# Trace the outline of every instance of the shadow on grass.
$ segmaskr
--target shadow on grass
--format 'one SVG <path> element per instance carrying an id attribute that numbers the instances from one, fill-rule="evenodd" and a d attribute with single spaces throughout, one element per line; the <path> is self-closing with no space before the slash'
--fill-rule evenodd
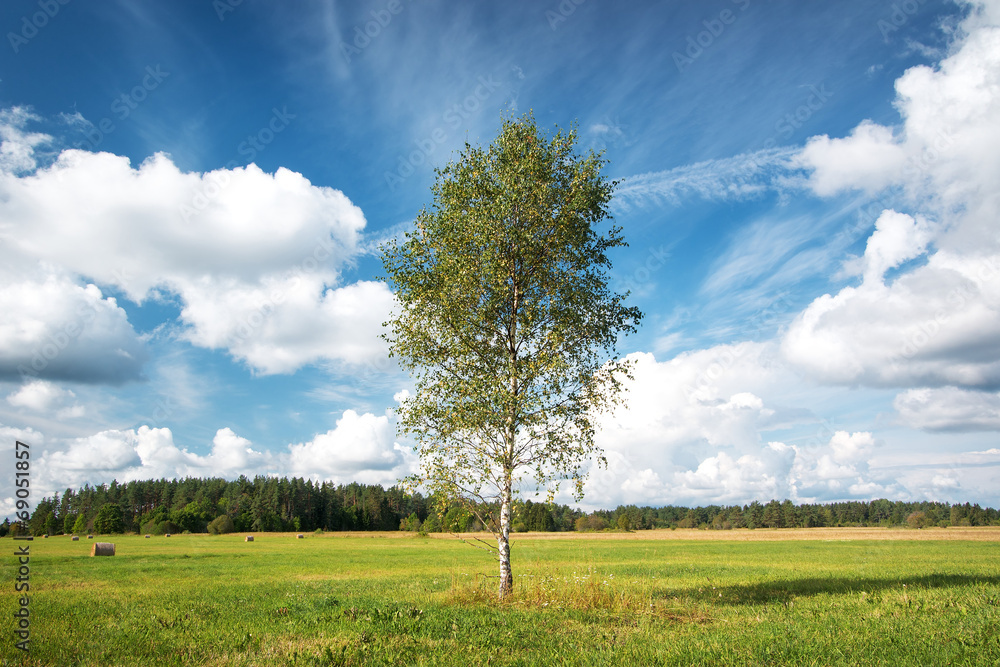
<path id="1" fill-rule="evenodd" d="M 746 605 L 786 602 L 794 598 L 828 594 L 838 595 L 866 593 L 870 595 L 880 595 L 882 591 L 889 590 L 902 593 L 905 587 L 911 592 L 923 589 L 955 588 L 981 584 L 1000 585 L 1000 576 L 934 573 L 926 575 L 896 578 L 818 577 L 766 581 L 744 585 L 714 586 L 710 580 L 703 586 L 696 588 L 670 589 L 663 591 L 662 596 L 688 598 L 717 604 Z"/>

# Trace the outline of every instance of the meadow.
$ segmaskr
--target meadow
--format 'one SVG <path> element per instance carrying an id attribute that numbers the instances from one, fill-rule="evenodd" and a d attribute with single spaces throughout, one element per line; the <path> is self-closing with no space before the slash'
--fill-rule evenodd
<path id="1" fill-rule="evenodd" d="M 97 539 L 116 542 L 117 556 L 90 558 L 90 541 L 61 536 L 31 541 L 31 652 L 27 656 L 14 647 L 12 614 L 16 610 L 14 540 L 0 538 L 1 665 L 648 665 L 995 665 L 1000 663 L 1000 527 L 913 530 L 843 529 L 729 531 L 666 530 L 619 534 L 522 534 L 514 537 L 515 593 L 508 602 L 495 601 L 495 569 L 487 554 L 448 536 L 423 537 L 402 533 L 260 534 L 249 544 L 242 535 L 117 536 Z"/>

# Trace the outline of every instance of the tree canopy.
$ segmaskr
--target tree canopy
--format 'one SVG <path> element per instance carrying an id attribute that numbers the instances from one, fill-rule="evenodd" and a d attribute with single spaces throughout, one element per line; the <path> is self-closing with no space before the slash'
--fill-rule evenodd
<path id="1" fill-rule="evenodd" d="M 32 535 L 84 533 L 105 503 L 118 503 L 123 513 L 125 532 L 145 532 L 142 525 L 162 516 L 162 526 L 179 518 L 179 512 L 195 501 L 203 508 L 202 517 L 231 518 L 237 531 L 249 531 L 258 519 L 253 515 L 254 499 L 261 494 L 277 504 L 263 511 L 276 511 L 279 531 L 341 530 L 399 530 L 439 532 L 444 528 L 434 508 L 437 499 L 377 485 L 314 483 L 310 480 L 258 477 L 252 480 L 242 477 L 236 480 L 188 478 L 183 480 L 134 480 L 118 485 L 86 486 L 39 500 L 27 525 L 5 519 L 0 525 L 0 538 L 17 529 Z M 910 502 L 879 500 L 792 505 L 775 500 L 730 506 L 684 507 L 680 506 L 642 507 L 627 505 L 586 513 L 566 505 L 514 501 L 513 531 L 596 531 L 614 528 L 620 515 L 627 514 L 631 528 L 639 530 L 670 528 L 741 529 L 846 526 L 912 527 L 911 516 L 915 513 L 924 527 L 1000 525 L 1000 510 L 968 503 Z M 468 519 L 458 530 L 480 532 L 483 528 L 477 518 Z M 56 530 L 52 532 L 48 519 L 54 515 Z M 207 518 L 204 526 L 193 532 L 211 530 Z"/>
<path id="2" fill-rule="evenodd" d="M 108 534 L 124 532 L 124 521 L 122 509 L 117 503 L 111 502 L 103 505 L 98 512 L 94 521 L 94 527 L 95 531 L 101 534 Z"/>
<path id="3" fill-rule="evenodd" d="M 561 481 L 572 481 L 575 499 L 582 497 L 586 465 L 602 455 L 594 441 L 594 414 L 619 402 L 623 381 L 629 374 L 628 363 L 616 357 L 619 337 L 636 330 L 642 314 L 609 288 L 610 250 L 626 245 L 619 227 L 609 226 L 601 233 L 598 226 L 610 218 L 607 207 L 616 184 L 600 174 L 605 161 L 595 153 L 578 154 L 575 130 L 544 136 L 530 115 L 504 120 L 499 135 L 487 149 L 467 144 L 457 159 L 436 172 L 432 204 L 417 215 L 415 230 L 384 248 L 383 262 L 400 304 L 385 333 L 392 355 L 415 376 L 416 393 L 400 402 L 398 427 L 416 440 L 422 471 L 415 479 L 445 501 L 463 500 L 497 539 L 495 551 L 500 564 L 500 598 L 508 594 L 513 583 L 508 554 L 512 499 L 527 481 L 553 496 Z"/>

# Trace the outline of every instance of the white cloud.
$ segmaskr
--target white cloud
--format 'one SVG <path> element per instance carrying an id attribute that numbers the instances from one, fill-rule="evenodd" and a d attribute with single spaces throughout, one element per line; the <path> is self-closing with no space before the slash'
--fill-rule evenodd
<path id="1" fill-rule="evenodd" d="M 0 378 L 44 378 L 96 382 L 118 383 L 139 378 L 147 354 L 139 338 L 114 298 L 105 297 L 95 285 L 82 286 L 65 276 L 51 274 L 38 280 L 14 280 L 0 286 Z"/>
<path id="2" fill-rule="evenodd" d="M 916 258 L 923 254 L 930 239 L 927 222 L 921 218 L 915 219 L 908 215 L 891 210 L 885 210 L 876 221 L 874 233 L 869 237 L 863 259 L 863 274 L 865 282 L 881 281 L 887 270 L 898 266 L 905 261 Z"/>
<path id="3" fill-rule="evenodd" d="M 761 454 L 761 432 L 802 416 L 791 410 L 771 404 L 763 397 L 780 395 L 783 387 L 792 386 L 792 378 L 774 357 L 773 345 L 748 342 L 683 353 L 660 363 L 651 354 L 639 353 L 628 356 L 635 362 L 634 381 L 628 383 L 628 408 L 600 418 L 597 440 L 608 458 L 608 469 L 592 469 L 587 485 L 587 502 L 606 507 L 628 502 L 656 504 L 722 499 L 743 500 L 758 494 L 780 494 L 787 488 L 787 474 L 777 475 L 773 466 L 788 467 L 787 454 L 777 444 Z"/>
<path id="4" fill-rule="evenodd" d="M 831 139 L 825 135 L 811 138 L 797 158 L 797 163 L 812 171 L 810 183 L 816 193 L 825 196 L 849 187 L 857 187 L 872 193 L 887 187 L 898 178 L 906 164 L 906 154 L 900 145 L 895 142 L 892 130 L 867 120 L 856 127 L 847 139 Z"/>
<path id="5" fill-rule="evenodd" d="M 278 453 L 255 448 L 252 442 L 228 428 L 219 429 L 212 440 L 208 453 L 203 455 L 176 446 L 171 429 L 143 425 L 136 429 L 110 429 L 87 436 L 62 440 L 45 439 L 41 434 L 30 429 L 14 429 L 0 425 L 0 454 L 12 459 L 13 442 L 17 439 L 30 443 L 32 448 L 34 495 L 40 498 L 70 487 L 92 484 L 163 478 L 256 476 L 261 475 L 298 476 L 338 483 L 358 482 L 390 486 L 415 470 L 415 456 L 412 451 L 394 440 L 394 423 L 389 414 L 377 415 L 346 410 L 331 431 L 318 434 L 309 442 L 288 445 L 286 451 Z M 12 488 L 10 480 L 0 480 L 0 517 L 11 500 Z"/>
<path id="6" fill-rule="evenodd" d="M 383 321 L 387 320 L 395 299 L 385 283 L 365 281 L 334 289 L 325 288 L 322 280 L 311 275 L 270 281 L 267 287 L 236 286 L 225 289 L 191 290 L 181 317 L 196 324 L 184 333 L 185 338 L 202 347 L 227 349 L 234 357 L 247 361 L 251 367 L 265 374 L 291 372 L 305 364 L 321 359 L 335 360 L 356 364 L 373 361 L 388 354 L 382 341 L 378 336 Z"/>
<path id="7" fill-rule="evenodd" d="M 908 390 L 898 395 L 893 403 L 902 423 L 909 427 L 930 431 L 1000 431 L 1000 394 L 988 392 L 967 391 L 953 387 L 944 387 L 939 389 L 921 388 Z"/>
<path id="8" fill-rule="evenodd" d="M 213 464 L 221 470 L 230 471 L 245 470 L 269 457 L 252 449 L 252 444 L 249 440 L 238 435 L 228 428 L 219 429 L 213 439 L 213 446 L 210 458 Z"/>
<path id="9" fill-rule="evenodd" d="M 894 432 L 888 441 L 876 437 L 872 430 L 835 428 L 810 410 L 836 394 L 802 381 L 784 361 L 773 343 L 742 343 L 683 353 L 659 363 L 649 354 L 629 355 L 636 363 L 633 382 L 628 383 L 628 408 L 600 418 L 597 440 L 609 460 L 607 469 L 592 467 L 586 488 L 586 507 L 612 507 L 618 504 L 676 504 L 745 503 L 751 500 L 790 499 L 798 503 L 886 497 L 903 500 L 946 497 L 934 493 L 933 476 L 946 475 L 956 466 L 994 465 L 966 453 L 956 452 L 922 466 L 910 466 L 913 431 Z M 786 431 L 792 439 L 776 442 L 773 432 Z M 874 390 L 860 390 L 876 398 Z M 907 465 L 895 465 L 901 456 Z M 958 497 L 967 488 L 947 497 Z"/>
<path id="10" fill-rule="evenodd" d="M 67 399 L 71 399 L 76 396 L 72 391 L 64 390 L 50 382 L 42 381 L 33 381 L 24 385 L 17 391 L 6 397 L 7 402 L 17 407 L 22 407 L 39 412 L 50 410 L 54 405 L 62 403 Z"/>
<path id="11" fill-rule="evenodd" d="M 38 380 L 25 383 L 19 390 L 8 395 L 6 399 L 9 404 L 39 413 L 54 412 L 57 418 L 63 420 L 83 416 L 86 411 L 85 407 L 75 402 L 76 395 L 72 391 L 63 389 L 50 382 Z"/>
<path id="12" fill-rule="evenodd" d="M 612 205 L 627 210 L 631 207 L 648 203 L 660 203 L 677 204 L 684 198 L 694 196 L 715 200 L 742 199 L 760 195 L 770 189 L 775 188 L 778 182 L 787 177 L 789 170 L 796 166 L 791 161 L 797 151 L 790 148 L 771 148 L 752 153 L 741 154 L 730 158 L 705 161 L 664 171 L 637 175 L 628 178 L 616 191 Z"/>
<path id="13" fill-rule="evenodd" d="M 365 218 L 340 191 L 314 186 L 299 174 L 280 168 L 274 175 L 263 173 L 256 165 L 201 174 L 181 172 L 165 154 L 156 154 L 134 169 L 126 157 L 66 149 L 52 165 L 23 178 L 4 174 L 0 186 L 4 199 L 2 208 L 9 233 L 4 234 L 6 243 L 24 255 L 52 262 L 102 283 L 117 285 L 136 302 L 149 297 L 157 286 L 183 291 L 196 288 L 223 289 L 230 285 L 255 284 L 263 277 L 299 269 L 335 280 L 339 266 L 352 254 Z"/>
<path id="14" fill-rule="evenodd" d="M 819 381 L 851 385 L 925 387 L 952 385 L 964 389 L 990 389 L 1000 386 L 1000 237 L 996 232 L 996 214 L 1000 207 L 1000 160 L 1000 36 L 995 5 L 987 5 L 965 22 L 948 56 L 936 67 L 912 67 L 895 84 L 902 125 L 894 130 L 865 121 L 846 139 L 815 138 L 803 150 L 799 162 L 811 171 L 809 183 L 817 194 L 828 195 L 846 189 L 901 188 L 915 215 L 885 211 L 857 267 L 863 274 L 863 283 L 817 298 L 790 326 L 781 346 L 787 359 Z M 886 285 L 885 272 L 901 266 L 899 274 Z M 910 268 L 902 264 L 913 259 L 923 260 Z"/>
<path id="15" fill-rule="evenodd" d="M 771 416 L 753 390 L 771 385 L 782 372 L 771 364 L 772 348 L 764 343 L 741 343 L 683 353 L 666 362 L 657 362 L 652 354 L 638 353 L 628 356 L 635 363 L 634 382 L 629 384 L 628 409 L 601 417 L 598 440 L 607 449 L 620 451 L 631 460 L 646 460 L 668 453 L 673 446 L 695 442 L 711 446 L 721 446 L 756 442 L 757 427 Z"/>
<path id="16" fill-rule="evenodd" d="M 812 302 L 792 323 L 781 342 L 784 356 L 799 368 L 823 382 L 877 386 L 937 386 L 951 384 L 968 388 L 986 388 L 1000 384 L 1000 257 L 977 264 L 943 251 L 931 255 L 927 264 L 900 276 L 890 287 L 878 281 L 842 289 L 836 296 L 825 295 Z"/>
<path id="17" fill-rule="evenodd" d="M 816 446 L 799 447 L 777 442 L 769 442 L 736 457 L 723 452 L 702 459 L 695 468 L 674 473 L 669 492 L 683 504 L 744 503 L 750 500 L 790 499 L 796 502 L 816 502 L 851 499 L 870 499 L 881 497 L 905 498 L 908 494 L 905 489 L 888 476 L 871 472 L 867 461 L 876 445 L 871 433 L 836 431 L 827 443 Z"/>
<path id="18" fill-rule="evenodd" d="M 8 109 L 0 109 L 0 172 L 11 173 L 21 173 L 33 170 L 38 165 L 34 154 L 37 148 L 51 142 L 52 137 L 41 133 L 31 133 L 24 130 L 29 121 L 38 120 L 36 116 L 23 107 L 15 107 Z"/>
<path id="19" fill-rule="evenodd" d="M 18 440 L 28 444 L 37 449 L 44 445 L 46 440 L 44 434 L 29 427 L 25 428 L 21 428 L 9 426 L 0 423 L 0 450 L 6 458 L 7 461 L 13 461 L 14 442 Z"/>
<path id="20" fill-rule="evenodd" d="M 874 448 L 875 444 L 871 433 L 861 432 L 851 434 L 845 431 L 838 431 L 832 437 L 829 444 L 832 459 L 841 464 L 852 464 L 867 460 Z"/>
<path id="21" fill-rule="evenodd" d="M 816 235 L 816 221 L 799 217 L 786 220 L 764 219 L 740 229 L 734 236 L 727 249 L 716 258 L 700 290 L 714 300 L 721 299 L 729 295 L 737 295 L 740 301 L 744 300 L 751 286 L 759 280 L 773 280 L 780 267 L 793 260 Z M 797 274 L 789 282 L 802 277 Z"/>
<path id="22" fill-rule="evenodd" d="M 289 467 L 293 474 L 326 479 L 331 478 L 346 481 L 357 478 L 357 473 L 378 471 L 389 472 L 404 462 L 403 448 L 393 443 L 394 432 L 387 415 L 360 414 L 348 409 L 337 422 L 336 428 L 317 436 L 311 441 L 289 446 L 290 458 Z"/>
<path id="23" fill-rule="evenodd" d="M 796 496 L 794 487 L 791 483 L 790 474 L 795 458 L 795 451 L 783 443 L 771 442 L 756 455 L 744 455 L 735 460 L 723 451 L 700 462 L 697 469 L 674 474 L 674 492 L 685 504 L 744 503 L 748 498 L 767 499 L 782 499 Z"/>
<path id="24" fill-rule="evenodd" d="M 255 451 L 250 441 L 237 435 L 229 428 L 219 429 L 213 439 L 209 455 L 201 456 L 179 448 L 174 445 L 171 431 L 166 428 L 151 428 L 143 425 L 135 433 L 135 449 L 141 460 L 141 466 L 126 471 L 125 479 L 141 479 L 161 477 L 218 476 L 233 478 L 241 474 L 251 476 L 259 474 L 275 474 L 278 458 L 268 451 Z"/>
<path id="25" fill-rule="evenodd" d="M 953 473 L 952 475 L 935 475 L 931 481 L 931 485 L 938 490 L 954 490 L 960 488 L 961 484 Z"/>
<path id="26" fill-rule="evenodd" d="M 173 441 L 173 435 L 169 428 L 154 428 L 144 425 L 136 429 L 103 431 L 89 436 L 68 440 L 62 448 L 45 452 L 38 464 L 40 488 L 48 486 L 55 490 L 88 482 L 93 483 L 147 479 L 221 476 L 233 478 L 241 474 L 250 475 L 276 473 L 279 459 L 269 452 L 253 450 L 252 443 L 227 428 L 221 429 L 215 435 L 209 455 L 202 456 L 177 447 Z"/>
<path id="27" fill-rule="evenodd" d="M 287 373 L 312 362 L 335 361 L 360 364 L 386 354 L 378 335 L 394 299 L 383 283 L 340 284 L 340 272 L 357 252 L 360 233 L 366 223 L 360 210 L 336 189 L 315 186 L 299 174 L 281 168 L 268 175 L 255 166 L 199 174 L 181 172 L 166 155 L 156 154 L 134 169 L 126 157 L 67 149 L 51 165 L 22 176 L 8 168 L 0 172 L 0 261 L 15 267 L 51 267 L 20 286 L 20 292 L 50 290 L 65 302 L 76 276 L 99 284 L 116 286 L 137 303 L 171 293 L 180 297 L 184 338 L 197 345 L 226 351 L 260 373 Z M 0 322 L 14 328 L 41 310 L 56 313 L 76 312 L 64 303 L 57 309 L 48 295 L 33 294 L 20 297 L 14 284 L 0 292 L 0 303 L 8 295 Z M 25 363 L 50 332 L 38 326 L 22 345 L 0 344 L 0 368 L 10 374 L 10 367 Z M 93 367 L 82 370 L 105 382 L 111 371 L 100 354 Z M 15 138 L 21 153 L 31 154 L 32 146 L 22 133 Z M 60 364 L 50 364 L 46 372 L 55 377 L 71 377 L 69 370 L 57 375 Z M 104 349 L 129 349 L 124 345 L 103 345 Z M 130 368 L 135 378 L 141 362 Z M 14 133 L 8 113 L 7 129 Z"/>
<path id="28" fill-rule="evenodd" d="M 900 447 L 894 451 L 885 451 L 871 460 L 872 468 L 892 477 L 907 493 L 902 498 L 943 500 L 951 502 L 965 502 L 972 498 L 982 498 L 988 503 L 995 503 L 997 471 L 1000 466 L 1000 449 L 994 448 L 981 451 L 920 451 L 913 448 Z M 908 439 L 911 443 L 915 436 L 911 433 Z"/>
<path id="29" fill-rule="evenodd" d="M 109 430 L 101 432 L 89 437 L 73 439 L 65 450 L 53 452 L 50 456 L 45 457 L 45 465 L 49 474 L 59 471 L 75 472 L 116 471 L 139 465 L 142 461 L 137 453 L 138 436 L 132 431 Z"/>

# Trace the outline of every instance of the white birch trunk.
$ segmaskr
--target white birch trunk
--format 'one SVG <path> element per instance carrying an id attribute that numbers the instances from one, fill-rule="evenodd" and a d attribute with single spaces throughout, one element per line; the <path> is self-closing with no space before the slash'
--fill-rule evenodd
<path id="1" fill-rule="evenodd" d="M 512 498 L 512 478 L 517 430 L 517 417 L 516 410 L 512 408 L 507 417 L 505 440 L 506 449 L 503 470 L 503 486 L 501 494 L 500 522 L 498 540 L 498 557 L 500 569 L 499 599 L 503 600 L 513 592 L 513 579 L 511 570 L 509 537 L 511 524 Z M 518 381 L 516 373 L 517 351 L 517 315 L 520 298 L 520 291 L 516 283 L 514 287 L 512 310 L 512 319 L 508 326 L 508 350 L 511 367 L 510 386 L 511 400 L 516 399 L 518 392 Z"/>
<path id="2" fill-rule="evenodd" d="M 500 529 L 498 537 L 498 557 L 500 569 L 500 579 L 498 597 L 502 600 L 512 593 L 513 582 L 510 558 L 510 550 L 509 539 L 511 520 L 511 490 L 509 481 L 502 494 L 500 517 Z"/>

